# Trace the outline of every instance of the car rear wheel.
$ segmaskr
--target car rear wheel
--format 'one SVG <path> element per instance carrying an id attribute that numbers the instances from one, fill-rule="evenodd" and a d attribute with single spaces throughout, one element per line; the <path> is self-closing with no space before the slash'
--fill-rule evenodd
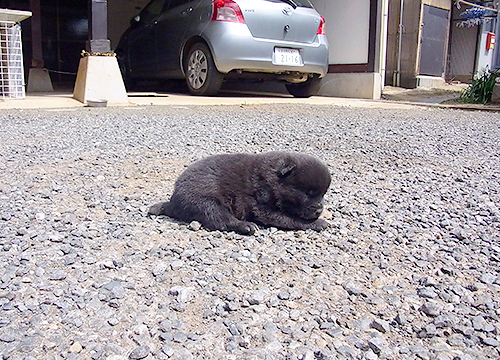
<path id="1" fill-rule="evenodd" d="M 316 74 L 304 82 L 300 83 L 287 83 L 286 86 L 288 92 L 295 97 L 302 98 L 306 98 L 310 97 L 314 95 L 319 91 L 320 85 L 320 79 Z"/>
<path id="2" fill-rule="evenodd" d="M 189 50 L 185 67 L 185 76 L 189 92 L 193 95 L 204 95 L 206 96 L 215 95 L 219 90 L 222 85 L 223 79 L 223 74 L 219 72 L 215 65 L 212 55 L 208 47 L 202 43 L 196 43 Z"/>

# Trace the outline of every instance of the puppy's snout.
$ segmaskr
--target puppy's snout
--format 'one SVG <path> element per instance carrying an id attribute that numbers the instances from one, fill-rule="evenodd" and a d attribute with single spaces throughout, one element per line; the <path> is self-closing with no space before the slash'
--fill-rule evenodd
<path id="1" fill-rule="evenodd" d="M 312 219 L 316 219 L 322 214 L 323 210 L 323 204 L 321 203 L 316 203 L 308 206 L 305 210 L 304 218 Z"/>

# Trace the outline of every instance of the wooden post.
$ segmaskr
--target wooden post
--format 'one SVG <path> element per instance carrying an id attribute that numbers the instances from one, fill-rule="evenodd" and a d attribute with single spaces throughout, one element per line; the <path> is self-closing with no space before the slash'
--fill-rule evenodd
<path id="1" fill-rule="evenodd" d="M 41 10 L 40 5 L 40 0 L 30 0 L 30 6 L 32 14 L 31 23 L 32 49 L 32 54 L 31 67 L 29 71 L 27 90 L 28 93 L 35 92 L 53 92 L 54 90 L 48 71 L 44 68 L 44 64 L 42 48 Z"/>
<path id="2" fill-rule="evenodd" d="M 89 15 L 90 19 L 89 24 L 89 39 L 87 43 L 87 51 L 94 53 L 107 53 L 111 52 L 110 41 L 107 37 L 107 0 L 89 0 Z"/>
<path id="3" fill-rule="evenodd" d="M 107 0 L 89 0 L 89 38 L 87 42 L 87 53 L 80 61 L 78 72 L 73 95 L 74 98 L 84 103 L 88 100 L 106 100 L 108 104 L 128 104 L 128 99 L 122 76 L 120 71 L 116 57 L 111 53 L 110 42 L 107 38 Z"/>

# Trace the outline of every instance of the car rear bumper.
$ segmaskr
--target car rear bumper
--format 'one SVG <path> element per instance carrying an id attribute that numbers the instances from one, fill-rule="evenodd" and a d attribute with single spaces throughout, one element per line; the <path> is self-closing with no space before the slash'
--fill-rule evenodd
<path id="1" fill-rule="evenodd" d="M 325 35 L 318 35 L 314 43 L 303 43 L 284 41 L 254 38 L 245 24 L 215 21 L 208 24 L 202 34 L 214 54 L 214 62 L 220 72 L 225 73 L 236 70 L 255 72 L 279 73 L 294 72 L 318 74 L 321 78 L 327 73 L 328 65 L 328 44 Z M 298 66 L 273 65 L 273 53 L 275 47 L 299 49 L 304 65 Z"/>

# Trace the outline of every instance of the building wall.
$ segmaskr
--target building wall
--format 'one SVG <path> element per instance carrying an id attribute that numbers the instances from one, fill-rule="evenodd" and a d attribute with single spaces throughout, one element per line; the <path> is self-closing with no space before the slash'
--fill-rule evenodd
<path id="1" fill-rule="evenodd" d="M 477 59 L 476 63 L 475 72 L 479 73 L 483 73 L 487 69 L 491 69 L 491 66 L 493 58 L 493 50 L 486 50 L 487 31 L 480 31 L 479 40 L 477 51 Z"/>
<path id="2" fill-rule="evenodd" d="M 400 86 L 408 88 L 413 88 L 417 86 L 417 82 L 420 48 L 420 42 L 422 19 L 422 9 L 424 4 L 450 10 L 452 5 L 452 0 L 389 0 L 388 38 L 387 51 L 386 78 L 386 83 L 393 85 L 397 85 L 396 78 L 399 60 L 400 66 Z M 403 1 L 402 38 L 401 55 L 398 60 L 399 46 L 399 32 L 401 5 Z"/>
<path id="3" fill-rule="evenodd" d="M 487 68 L 492 69 L 494 60 L 494 50 L 486 50 L 486 40 L 488 32 L 494 33 L 497 27 L 496 19 L 486 20 L 482 25 L 469 27 L 457 27 L 461 19 L 459 15 L 471 6 L 462 6 L 460 10 L 454 7 L 452 11 L 453 17 L 451 28 L 450 50 L 449 67 L 446 76 L 447 80 L 451 81 L 456 80 L 464 82 L 471 82 L 475 73 L 480 72 Z"/>
<path id="4" fill-rule="evenodd" d="M 494 49 L 488 50 L 486 49 L 487 35 L 489 32 L 494 33 L 496 25 L 494 21 L 490 21 L 485 23 L 479 27 L 479 35 L 477 53 L 477 59 L 476 63 L 475 72 L 482 73 L 486 69 L 492 69 Z M 496 46 L 500 46 L 497 42 Z"/>
<path id="5" fill-rule="evenodd" d="M 370 0 L 312 0 L 313 4 L 318 11 L 326 20 L 326 32 L 330 47 L 329 60 L 330 64 L 363 64 L 368 62 L 369 37 L 370 25 Z"/>
<path id="6" fill-rule="evenodd" d="M 411 1 L 406 0 L 404 3 L 403 26 L 401 61 L 401 86 L 409 88 L 413 88 L 416 86 L 417 64 L 419 50 L 420 28 L 422 14 L 421 9 L 421 0 Z"/>
<path id="7" fill-rule="evenodd" d="M 385 61 L 387 0 L 356 0 L 347 2 L 342 0 L 312 0 L 313 4 L 326 19 L 327 33 L 330 46 L 330 72 L 322 79 L 319 95 L 345 97 L 379 99 L 384 82 L 382 71 Z"/>
<path id="8" fill-rule="evenodd" d="M 398 44 L 399 23 L 400 5 L 400 1 L 389 0 L 388 18 L 387 33 L 387 46 L 385 82 L 389 85 L 396 85 L 396 78 L 395 80 L 397 66 Z"/>
<path id="9" fill-rule="evenodd" d="M 437 7 L 448 10 L 450 10 L 452 5 L 450 0 L 422 0 L 422 4 L 425 4 Z"/>
<path id="10" fill-rule="evenodd" d="M 421 18 L 421 0 L 404 0 L 403 6 L 402 33 L 401 50 L 399 50 L 399 37 L 400 17 L 402 0 L 389 0 L 388 38 L 387 51 L 386 76 L 386 82 L 391 85 L 397 86 L 397 81 L 396 77 L 399 63 L 400 73 L 400 85 L 404 87 L 413 88 L 416 84 L 416 80 L 417 58 L 419 42 Z"/>
<path id="11" fill-rule="evenodd" d="M 478 27 L 460 27 L 456 26 L 459 19 L 459 14 L 464 11 L 464 6 L 460 10 L 454 7 L 452 11 L 452 17 L 449 53 L 449 62 L 446 75 L 446 79 L 449 81 L 454 81 L 471 82 L 474 71 L 476 58 L 476 46 L 478 35 Z"/>

